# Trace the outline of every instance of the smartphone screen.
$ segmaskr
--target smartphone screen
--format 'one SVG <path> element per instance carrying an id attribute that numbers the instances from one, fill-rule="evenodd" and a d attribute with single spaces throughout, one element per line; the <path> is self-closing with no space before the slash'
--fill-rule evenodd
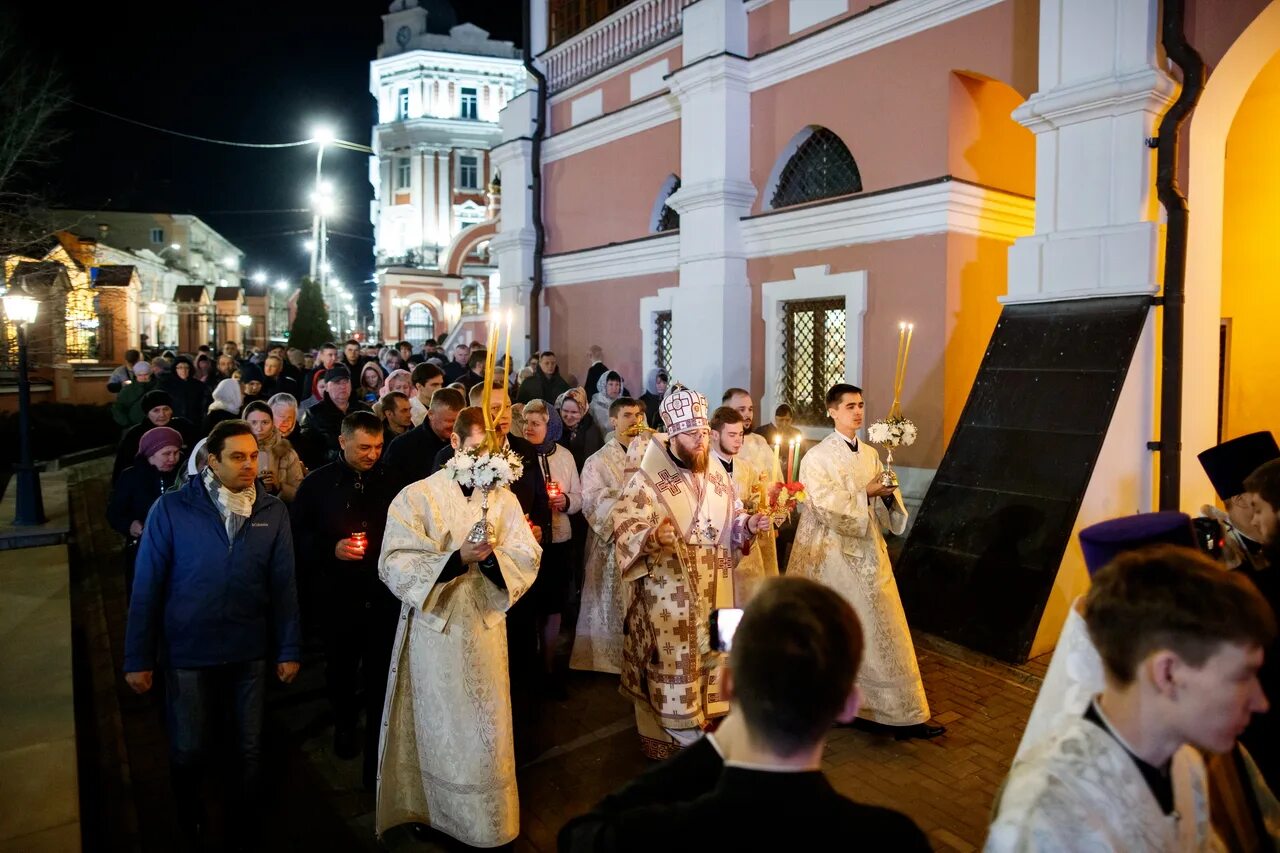
<path id="1" fill-rule="evenodd" d="M 739 608 L 725 608 L 712 611 L 710 619 L 711 641 L 711 650 L 726 652 L 730 652 L 734 634 L 743 614 L 743 610 Z"/>

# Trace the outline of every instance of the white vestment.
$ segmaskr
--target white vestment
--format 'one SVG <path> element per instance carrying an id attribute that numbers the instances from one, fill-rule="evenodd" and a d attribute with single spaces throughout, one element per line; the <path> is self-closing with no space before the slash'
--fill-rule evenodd
<path id="1" fill-rule="evenodd" d="M 439 576 L 481 515 L 481 491 L 467 498 L 445 469 L 404 489 L 390 505 L 379 566 L 380 578 L 403 604 L 393 652 L 380 745 L 376 811 L 376 833 L 407 822 L 423 822 L 472 846 L 491 847 L 510 842 L 520 833 L 505 626 L 505 612 L 534 582 L 541 553 L 515 497 L 505 487 L 490 492 L 488 517 L 499 538 L 494 550 L 506 590 L 493 583 L 472 563 L 461 576 L 438 584 Z"/>
<path id="2" fill-rule="evenodd" d="M 1088 634 L 1086 624 L 1081 613 L 1083 597 L 1079 597 L 1070 609 L 1015 755 L 1015 761 L 1020 759 L 1037 744 L 1061 728 L 1068 721 L 1082 716 L 1094 696 L 1102 692 L 1105 684 L 1102 661 Z"/>
<path id="3" fill-rule="evenodd" d="M 623 605 L 621 580 L 616 565 L 612 516 L 613 508 L 627 482 L 623 475 L 627 453 L 617 441 L 612 440 L 586 460 L 581 473 L 582 513 L 589 526 L 586 547 L 583 587 L 575 637 L 570 660 L 570 668 L 618 674 L 621 670 Z"/>
<path id="4" fill-rule="evenodd" d="M 782 466 L 785 456 L 775 463 L 773 449 L 763 437 L 752 432 L 744 436 L 743 444 L 736 458 L 744 460 L 749 463 L 755 476 L 766 480 L 766 485 L 784 480 Z M 769 530 L 756 536 L 751 552 L 758 555 L 762 575 L 747 583 L 743 602 L 748 601 L 764 578 L 777 576 L 780 570 L 775 531 Z M 735 476 L 735 481 L 740 485 L 740 497 L 746 505 L 754 507 L 747 492 L 741 489 L 743 482 Z"/>
<path id="5" fill-rule="evenodd" d="M 809 451 L 801 462 L 800 478 L 808 499 L 800 505 L 800 520 L 788 565 L 788 574 L 811 578 L 836 590 L 855 608 L 864 630 L 864 655 L 857 681 L 864 698 L 860 716 L 887 725 L 910 725 L 928 721 L 930 714 L 907 622 L 898 592 L 881 527 L 900 535 L 905 529 L 908 514 L 897 491 L 888 507 L 881 498 L 867 499 L 866 486 L 879 479 L 883 469 L 877 450 L 861 440 L 855 453 L 840 434 L 833 432 Z"/>
<path id="6" fill-rule="evenodd" d="M 1173 755 L 1171 766 L 1175 808 L 1166 816 L 1131 756 L 1110 733 L 1092 721 L 1079 717 L 1063 721 L 1061 729 L 1033 745 L 1023 758 L 1016 760 L 1004 785 L 985 846 L 985 853 L 1059 853 L 1063 851 L 1114 851 L 1118 853 L 1160 853 L 1221 850 L 1221 846 L 1211 827 L 1205 765 L 1198 751 L 1186 744 Z"/>
<path id="7" fill-rule="evenodd" d="M 735 607 L 744 608 L 767 577 L 777 576 L 776 549 L 774 545 L 774 532 L 771 528 L 753 536 L 748 554 L 739 556 L 734 566 L 733 581 L 734 590 L 733 597 Z M 752 462 L 739 454 L 731 460 L 733 467 L 732 476 L 738 500 L 747 514 L 762 512 L 762 502 L 761 488 L 767 489 L 770 482 L 762 471 L 754 466 Z"/>

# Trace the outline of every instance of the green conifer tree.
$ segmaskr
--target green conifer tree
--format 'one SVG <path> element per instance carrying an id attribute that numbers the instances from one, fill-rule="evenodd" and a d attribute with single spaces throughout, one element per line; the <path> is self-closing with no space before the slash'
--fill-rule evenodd
<path id="1" fill-rule="evenodd" d="M 289 345 L 305 351 L 334 340 L 334 334 L 329 324 L 327 314 L 319 284 L 305 276 L 302 280 L 295 319 L 290 330 Z"/>

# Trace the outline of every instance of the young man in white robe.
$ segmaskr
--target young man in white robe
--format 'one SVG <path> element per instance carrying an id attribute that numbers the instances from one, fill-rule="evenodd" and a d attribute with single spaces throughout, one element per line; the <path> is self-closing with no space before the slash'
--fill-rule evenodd
<path id="1" fill-rule="evenodd" d="M 613 508 L 627 482 L 624 476 L 627 452 L 623 443 L 635 424 L 645 419 L 645 410 L 635 398 L 623 397 L 611 403 L 609 423 L 610 440 L 602 448 L 587 459 L 581 472 L 582 512 L 589 526 L 586 549 L 583 587 L 570 663 L 572 669 L 619 674 L 622 662 L 622 621 L 623 615 L 622 584 L 616 566 L 614 551 Z"/>
<path id="2" fill-rule="evenodd" d="M 743 417 L 743 441 L 738 456 L 748 462 L 754 471 L 758 472 L 770 482 L 781 482 L 784 478 L 781 461 L 765 438 L 755 430 L 753 399 L 747 390 L 740 388 L 729 388 L 722 397 L 722 405 L 738 412 Z M 760 538 L 754 547 L 759 548 L 761 561 L 768 575 L 777 575 L 780 567 L 778 556 L 777 539 L 771 534 Z"/>
<path id="3" fill-rule="evenodd" d="M 389 507 L 378 575 L 402 603 L 389 678 L 380 753 L 376 811 L 377 834 L 407 821 L 426 824 L 467 844 L 490 848 L 515 840 L 519 827 L 505 613 L 534 583 L 541 553 L 516 498 L 506 487 L 490 491 L 488 519 L 495 529 L 497 544 L 466 542 L 468 534 L 482 515 L 482 494 L 461 488 L 446 467 L 402 490 Z M 483 410 L 473 407 L 460 411 L 451 440 L 455 451 L 475 448 L 484 441 Z"/>
<path id="4" fill-rule="evenodd" d="M 860 719 L 892 728 L 896 736 L 931 738 L 945 733 L 945 727 L 930 722 L 930 712 L 910 634 L 881 528 L 902 535 L 908 515 L 896 487 L 882 483 L 883 467 L 877 450 L 859 439 L 858 431 L 863 425 L 865 404 L 859 387 L 843 383 L 832 386 L 825 399 L 835 430 L 804 455 L 799 473 L 807 498 L 800 508 L 800 520 L 786 573 L 814 579 L 837 590 L 856 609 L 866 628 L 868 640 L 858 684 L 864 696 Z"/>
<path id="5" fill-rule="evenodd" d="M 764 512 L 765 493 L 769 485 L 766 472 L 759 470 L 740 454 L 744 438 L 744 418 L 734 409 L 723 405 L 713 413 L 711 421 L 712 452 L 730 475 L 735 485 L 738 498 L 747 512 Z M 771 548 L 766 551 L 765 544 L 772 544 L 773 532 L 771 526 L 756 536 L 750 549 L 735 564 L 733 576 L 735 607 L 744 608 L 766 577 L 777 576 L 776 553 Z"/>
<path id="6" fill-rule="evenodd" d="M 1197 749 L 1219 754 L 1231 750 L 1253 716 L 1269 707 L 1257 678 L 1266 646 L 1276 635 L 1275 615 L 1250 583 L 1189 548 L 1164 544 L 1122 554 L 1095 576 L 1082 613 L 1090 638 L 1103 663 L 1105 685 L 1081 715 L 1067 718 L 1015 762 L 1003 787 L 985 848 L 990 853 L 1017 851 L 1110 850 L 1136 853 L 1174 851 L 1215 851 L 1223 849 L 1210 824 L 1210 806 L 1204 761 Z"/>

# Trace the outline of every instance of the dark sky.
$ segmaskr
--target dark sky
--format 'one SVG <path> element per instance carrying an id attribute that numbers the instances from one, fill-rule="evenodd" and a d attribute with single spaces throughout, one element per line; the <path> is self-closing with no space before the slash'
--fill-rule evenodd
<path id="1" fill-rule="evenodd" d="M 284 142 L 308 138 L 314 122 L 328 120 L 341 138 L 369 145 L 375 107 L 368 90 L 369 63 L 381 38 L 381 19 L 391 0 L 329 0 L 320 3 L 237 0 L 163 4 L 123 0 L 59 3 L 48 0 L 23 0 L 10 6 L 22 44 L 57 65 L 71 99 L 151 124 L 202 136 L 246 142 Z M 53 202 L 61 206 L 195 213 L 247 252 L 248 268 L 295 279 L 306 272 L 308 258 L 301 245 L 310 227 L 310 213 L 261 214 L 228 212 L 304 208 L 314 179 L 315 147 L 272 150 L 232 148 L 182 140 L 68 106 L 57 121 L 71 135 L 53 151 L 57 165 L 39 176 Z M 325 155 L 325 173 L 334 181 L 343 209 L 331 223 L 330 254 L 340 281 L 353 286 L 373 276 L 367 154 L 330 148 Z M 453 0 L 460 21 L 476 23 L 497 38 L 520 42 L 520 0 Z"/>

